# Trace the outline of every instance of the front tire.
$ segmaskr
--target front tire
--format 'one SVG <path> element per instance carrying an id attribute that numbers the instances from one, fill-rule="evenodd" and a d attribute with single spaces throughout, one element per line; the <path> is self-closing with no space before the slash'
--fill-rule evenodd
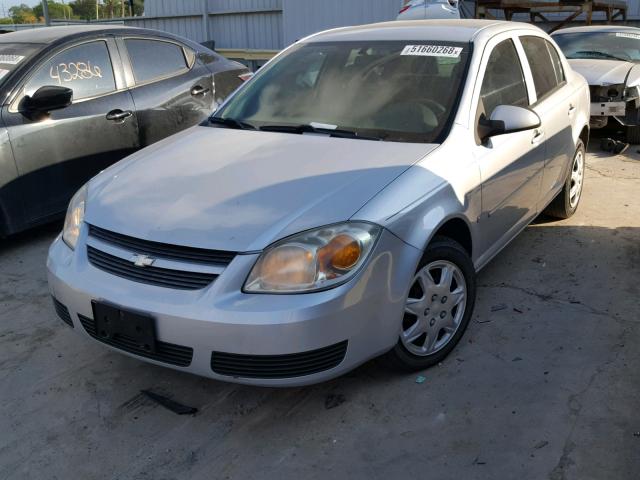
<path id="1" fill-rule="evenodd" d="M 475 269 L 468 253 L 459 243 L 444 237 L 436 237 L 426 250 L 415 274 L 405 302 L 405 307 L 400 336 L 396 345 L 386 356 L 388 363 L 395 368 L 407 371 L 421 370 L 441 362 L 453 349 L 460 340 L 469 323 L 475 302 L 476 288 L 476 280 Z"/>
<path id="2" fill-rule="evenodd" d="M 566 219 L 572 216 L 577 210 L 582 194 L 584 179 L 586 154 L 583 142 L 579 140 L 573 160 L 562 190 L 543 212 L 546 214 L 561 219 Z"/>

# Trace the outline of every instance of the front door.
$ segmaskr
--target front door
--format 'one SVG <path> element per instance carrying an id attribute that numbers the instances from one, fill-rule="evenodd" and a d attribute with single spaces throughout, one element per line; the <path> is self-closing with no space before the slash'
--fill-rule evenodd
<path id="1" fill-rule="evenodd" d="M 8 131 L 20 180 L 20 190 L 26 223 L 34 223 L 64 211 L 73 193 L 94 175 L 139 147 L 138 129 L 133 100 L 124 85 L 119 90 L 114 72 L 112 57 L 117 51 L 108 47 L 111 40 L 101 39 L 75 45 L 55 54 L 38 66 L 27 78 L 13 102 L 2 109 L 2 116 Z M 43 117 L 32 117 L 20 107 L 25 95 L 31 95 L 39 88 L 46 85 L 60 85 L 73 89 L 73 103 L 66 108 L 53 111 Z"/>
<path id="2" fill-rule="evenodd" d="M 540 129 L 531 130 L 495 136 L 483 142 L 478 141 L 478 145 L 474 152 L 481 171 L 482 183 L 482 211 L 479 221 L 482 228 L 482 250 L 488 252 L 493 248 L 498 249 L 536 215 L 545 158 L 544 131 Z M 494 46 L 487 61 L 478 102 L 477 123 L 482 115 L 490 118 L 492 110 L 499 105 L 510 105 L 528 107 L 531 101 L 519 55 L 513 40 L 505 39 Z"/>

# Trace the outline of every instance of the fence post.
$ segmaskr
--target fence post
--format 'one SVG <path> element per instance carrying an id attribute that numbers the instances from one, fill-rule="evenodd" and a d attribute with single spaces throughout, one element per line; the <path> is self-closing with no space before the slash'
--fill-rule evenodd
<path id="1" fill-rule="evenodd" d="M 203 10 L 202 12 L 203 30 L 204 40 L 205 42 L 211 39 L 211 36 L 209 23 L 209 19 L 208 0 L 202 0 L 202 6 Z"/>
<path id="2" fill-rule="evenodd" d="M 50 18 L 48 7 L 48 3 L 47 0 L 42 0 L 43 12 L 45 23 L 49 27 L 51 23 Z"/>

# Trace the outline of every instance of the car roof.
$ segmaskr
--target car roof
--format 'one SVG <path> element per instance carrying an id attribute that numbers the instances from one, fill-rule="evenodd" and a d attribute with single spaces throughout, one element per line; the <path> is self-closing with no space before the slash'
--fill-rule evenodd
<path id="1" fill-rule="evenodd" d="M 521 30 L 530 30 L 538 33 L 543 32 L 538 27 L 520 22 L 511 22 L 496 20 L 482 20 L 460 19 L 458 20 L 427 20 L 395 21 L 340 28 L 324 31 L 306 38 L 305 41 L 334 41 L 419 40 L 459 42 L 472 42 L 482 31 L 494 35 L 502 32 L 516 29 Z"/>
<path id="2" fill-rule="evenodd" d="M 586 26 L 565 28 L 557 31 L 551 35 L 558 35 L 572 33 L 595 33 L 618 32 L 627 32 L 640 33 L 640 28 L 633 27 L 621 25 L 603 25 L 599 26 Z"/>
<path id="3" fill-rule="evenodd" d="M 35 28 L 17 31 L 4 34 L 0 37 L 0 43 L 15 43 L 46 44 L 53 43 L 71 37 L 77 38 L 86 35 L 93 35 L 105 33 L 114 33 L 115 31 L 126 32 L 164 34 L 164 32 L 159 32 L 133 27 L 126 27 L 122 25 L 69 25 L 65 26 L 58 26 Z"/>

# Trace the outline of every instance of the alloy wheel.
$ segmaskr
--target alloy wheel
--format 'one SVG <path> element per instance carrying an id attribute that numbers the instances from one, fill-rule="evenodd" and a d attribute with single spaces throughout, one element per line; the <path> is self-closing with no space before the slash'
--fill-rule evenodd
<path id="1" fill-rule="evenodd" d="M 584 154 L 582 150 L 579 150 L 576 154 L 573 162 L 571 174 L 571 184 L 569 198 L 570 206 L 572 209 L 576 207 L 579 201 L 581 194 L 584 175 Z"/>
<path id="2" fill-rule="evenodd" d="M 402 326 L 401 341 L 405 348 L 411 353 L 418 356 L 426 356 L 438 352 L 450 342 L 459 328 L 464 316 L 467 300 L 467 285 L 461 269 L 449 261 L 439 260 L 430 263 L 418 271 L 413 280 L 405 306 L 405 312 Z"/>

